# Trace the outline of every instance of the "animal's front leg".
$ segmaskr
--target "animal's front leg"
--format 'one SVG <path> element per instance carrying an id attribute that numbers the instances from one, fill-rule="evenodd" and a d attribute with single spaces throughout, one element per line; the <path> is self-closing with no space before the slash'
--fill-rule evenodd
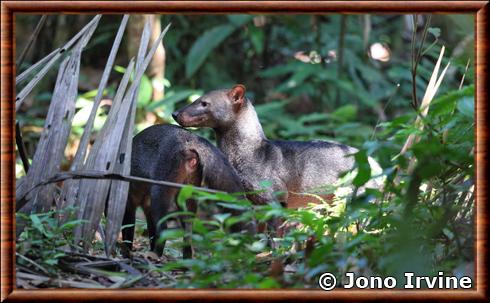
<path id="1" fill-rule="evenodd" d="M 132 249 L 133 244 L 135 225 L 134 227 L 135 221 L 135 215 L 136 211 L 135 202 L 132 201 L 135 199 L 134 194 L 130 192 L 127 200 L 126 207 L 122 223 L 125 227 L 122 231 L 123 245 L 127 248 L 128 252 Z"/>

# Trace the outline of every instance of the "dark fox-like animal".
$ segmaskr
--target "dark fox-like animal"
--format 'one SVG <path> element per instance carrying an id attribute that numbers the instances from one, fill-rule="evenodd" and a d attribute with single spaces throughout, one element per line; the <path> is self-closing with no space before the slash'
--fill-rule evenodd
<path id="1" fill-rule="evenodd" d="M 351 155 L 359 151 L 352 147 L 335 142 L 318 140 L 305 142 L 293 141 L 278 141 L 268 140 L 265 136 L 253 105 L 245 96 L 245 86 L 236 84 L 233 88 L 212 91 L 205 94 L 191 104 L 173 113 L 174 119 L 181 125 L 185 127 L 206 127 L 213 128 L 216 134 L 218 146 L 227 157 L 231 164 L 236 169 L 246 191 L 256 191 L 262 189 L 261 182 L 265 180 L 272 182 L 272 186 L 267 191 L 249 196 L 252 201 L 259 204 L 267 203 L 275 199 L 272 193 L 280 191 L 284 194 L 277 199 L 292 209 L 302 205 L 298 198 L 302 200 L 298 193 L 303 193 L 322 186 L 334 184 L 339 178 L 339 174 L 353 168 L 355 161 Z M 374 160 L 370 159 L 371 167 L 375 170 L 380 170 L 379 166 Z M 379 184 L 370 181 L 366 187 L 379 187 Z"/>
<path id="2" fill-rule="evenodd" d="M 134 137 L 132 145 L 131 170 L 131 175 L 158 180 L 162 180 L 198 186 L 206 186 L 213 189 L 229 192 L 243 192 L 243 188 L 237 174 L 221 151 L 206 140 L 180 127 L 171 125 L 154 125 L 144 130 Z M 146 217 L 151 248 L 157 255 L 161 255 L 165 244 L 157 241 L 161 232 L 167 228 L 167 222 L 158 222 L 169 213 L 179 210 L 175 200 L 179 190 L 178 188 L 136 182 L 131 184 L 125 214 L 123 220 L 123 225 L 132 225 L 123 229 L 122 234 L 128 249 L 132 249 L 136 208 L 142 206 Z M 183 251 L 184 258 L 192 257 L 192 249 L 189 245 L 185 245 Z M 190 200 L 186 202 L 188 210 L 195 212 L 197 207 L 195 201 Z M 182 222 L 186 231 L 191 231 L 190 223 Z M 234 224 L 234 231 L 242 229 L 241 224 Z M 190 239 L 185 239 L 187 243 Z"/>

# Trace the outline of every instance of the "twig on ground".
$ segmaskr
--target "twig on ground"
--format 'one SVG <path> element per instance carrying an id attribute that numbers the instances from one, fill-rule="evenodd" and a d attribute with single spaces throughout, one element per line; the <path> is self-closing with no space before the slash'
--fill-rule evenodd
<path id="1" fill-rule="evenodd" d="M 24 260 L 33 265 L 37 268 L 41 270 L 43 273 L 48 274 L 48 272 L 45 268 L 29 258 L 17 252 L 16 251 L 16 256 L 19 257 Z"/>

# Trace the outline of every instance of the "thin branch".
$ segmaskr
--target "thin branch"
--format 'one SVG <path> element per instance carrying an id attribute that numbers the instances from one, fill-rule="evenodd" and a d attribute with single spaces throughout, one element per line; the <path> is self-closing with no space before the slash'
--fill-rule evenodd
<path id="1" fill-rule="evenodd" d="M 62 172 L 58 173 L 46 180 L 39 183 L 35 185 L 24 193 L 19 199 L 20 200 L 25 199 L 28 194 L 35 189 L 42 186 L 70 179 L 106 179 L 119 180 L 129 182 L 140 182 L 147 183 L 155 185 L 167 186 L 177 188 L 182 188 L 188 185 L 173 182 L 160 180 L 156 180 L 145 178 L 133 176 L 124 175 L 115 173 L 107 173 L 102 171 L 92 170 L 85 170 L 83 171 L 72 171 Z M 200 187 L 194 186 L 195 189 L 206 192 L 213 193 L 225 193 L 221 191 Z"/>
<path id="2" fill-rule="evenodd" d="M 412 107 L 416 110 L 418 106 L 417 95 L 417 86 L 416 81 L 417 71 L 417 67 L 415 63 L 416 60 L 415 55 L 415 40 L 417 37 L 417 27 L 418 15 L 414 15 L 412 18 L 413 27 L 412 34 L 412 41 L 410 45 L 412 58 Z"/>
<path id="3" fill-rule="evenodd" d="M 36 40 L 40 32 L 40 31 L 44 25 L 47 18 L 47 15 L 42 15 L 35 28 L 34 31 L 31 35 L 28 42 L 19 56 L 19 57 L 16 63 L 17 69 L 19 71 L 24 60 L 27 54 Z"/>
<path id="4" fill-rule="evenodd" d="M 422 52 L 422 56 L 424 56 L 430 49 L 438 43 L 436 42 L 439 42 L 438 38 L 434 38 L 436 39 Z"/>
<path id="5" fill-rule="evenodd" d="M 421 39 L 418 51 L 416 64 L 418 64 L 423 54 L 423 46 L 425 42 L 427 36 L 428 30 L 430 23 L 431 19 L 431 15 L 429 15 L 425 24 L 424 27 L 422 35 L 422 39 Z"/>
<path id="6" fill-rule="evenodd" d="M 418 15 L 416 15 L 416 14 L 412 16 L 412 20 L 413 26 L 411 44 L 411 49 L 412 61 L 411 59 L 412 66 L 412 70 L 414 69 L 415 55 L 415 47 L 416 33 L 417 29 Z"/>
<path id="7" fill-rule="evenodd" d="M 422 37 L 418 49 L 417 54 L 415 54 L 415 46 L 416 34 L 418 17 L 416 14 L 413 19 L 413 30 L 411 46 L 412 58 L 412 101 L 411 105 L 414 110 L 418 112 L 418 102 L 416 86 L 416 81 L 417 69 L 423 54 L 422 50 L 426 39 L 431 19 L 431 15 L 429 15 L 423 29 Z"/>
<path id="8" fill-rule="evenodd" d="M 344 50 L 344 44 L 346 32 L 347 22 L 347 16 L 345 15 L 341 15 L 340 25 L 340 29 L 338 45 L 338 58 L 337 79 L 340 79 L 343 70 Z M 337 105 L 340 101 L 340 95 L 341 91 L 339 87 L 337 90 L 336 99 L 336 103 Z"/>
<path id="9" fill-rule="evenodd" d="M 16 251 L 16 256 L 19 257 L 24 260 L 33 265 L 37 268 L 41 270 L 43 273 L 48 274 L 49 274 L 47 270 L 42 266 L 37 263 L 29 258 L 17 252 Z"/>
<path id="10" fill-rule="evenodd" d="M 20 157 L 23 164 L 24 170 L 26 174 L 27 174 L 30 165 L 29 164 L 28 158 L 25 145 L 23 141 L 23 140 L 20 128 L 19 123 L 20 122 L 16 121 L 16 143 L 19 154 Z"/>

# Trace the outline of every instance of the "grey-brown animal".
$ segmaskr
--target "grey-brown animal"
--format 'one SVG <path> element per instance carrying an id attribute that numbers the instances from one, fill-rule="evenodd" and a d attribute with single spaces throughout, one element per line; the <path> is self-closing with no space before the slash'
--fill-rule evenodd
<path id="1" fill-rule="evenodd" d="M 246 191 L 254 191 L 262 189 L 261 181 L 272 181 L 272 186 L 264 192 L 249 196 L 255 203 L 264 204 L 276 199 L 292 208 L 302 206 L 305 200 L 300 194 L 322 186 L 334 184 L 339 178 L 339 174 L 353 168 L 355 161 L 352 155 L 358 151 L 357 149 L 337 142 L 316 140 L 303 142 L 297 141 L 269 140 L 265 136 L 252 102 L 245 97 L 245 86 L 237 84 L 233 88 L 210 91 L 199 98 L 192 103 L 173 113 L 174 119 L 181 125 L 185 127 L 208 127 L 214 129 L 219 147 L 227 157 L 231 164 L 236 170 Z M 371 167 L 375 170 L 380 170 L 379 166 L 374 160 L 370 159 Z M 380 184 L 371 181 L 365 186 L 378 188 Z M 282 192 L 282 196 L 278 197 L 273 196 L 273 192 Z"/>
<path id="2" fill-rule="evenodd" d="M 131 168 L 131 175 L 148 178 L 198 186 L 206 186 L 212 189 L 233 193 L 244 191 L 241 182 L 235 171 L 221 151 L 206 140 L 180 127 L 171 125 L 154 125 L 144 130 L 134 137 L 132 145 Z M 123 239 L 130 251 L 134 235 L 135 212 L 138 207 L 142 207 L 146 216 L 151 248 L 158 255 L 162 254 L 165 243 L 158 241 L 159 234 L 167 228 L 167 222 L 159 222 L 165 215 L 179 210 L 175 200 L 179 190 L 178 188 L 137 182 L 131 183 L 123 223 L 128 226 L 122 230 Z M 189 238 L 185 238 L 187 244 L 183 250 L 184 258 L 192 257 L 192 249 L 189 243 Z M 190 199 L 187 203 L 187 209 L 196 212 L 196 202 Z M 187 233 L 192 229 L 191 224 L 187 222 L 182 222 Z M 233 232 L 242 230 L 242 224 L 234 224 Z M 231 213 L 237 214 L 236 210 Z"/>

